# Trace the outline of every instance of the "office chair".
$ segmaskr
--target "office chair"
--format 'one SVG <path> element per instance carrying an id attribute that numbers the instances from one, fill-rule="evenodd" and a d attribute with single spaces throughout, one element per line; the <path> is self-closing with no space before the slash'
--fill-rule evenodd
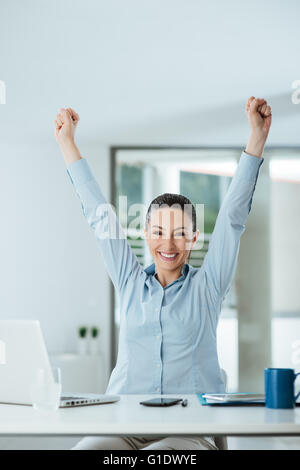
<path id="1" fill-rule="evenodd" d="M 215 445 L 221 450 L 228 450 L 227 436 L 215 436 L 214 439 Z M 225 392 L 227 389 L 227 374 L 225 370 L 221 368 L 221 372 L 223 376 L 225 387 Z"/>

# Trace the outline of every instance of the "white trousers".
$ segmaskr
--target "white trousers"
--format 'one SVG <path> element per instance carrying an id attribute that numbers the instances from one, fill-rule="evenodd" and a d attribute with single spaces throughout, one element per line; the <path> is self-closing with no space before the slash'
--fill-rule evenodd
<path id="1" fill-rule="evenodd" d="M 175 437 L 171 436 L 167 437 L 159 436 L 149 436 L 145 437 L 137 436 L 127 436 L 123 437 L 113 436 L 88 436 L 81 439 L 71 450 L 218 450 L 212 437 L 184 436 Z"/>

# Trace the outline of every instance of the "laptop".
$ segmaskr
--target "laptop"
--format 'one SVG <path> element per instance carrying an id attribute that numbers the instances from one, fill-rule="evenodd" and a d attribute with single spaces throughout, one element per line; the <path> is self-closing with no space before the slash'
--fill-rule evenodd
<path id="1" fill-rule="evenodd" d="M 52 376 L 51 365 L 39 321 L 37 320 L 0 320 L 0 403 L 4 403 L 26 405 L 32 405 L 30 393 L 30 386 L 32 382 L 37 368 L 44 368 Z M 120 396 L 115 395 L 88 393 L 71 393 L 62 393 L 59 407 L 65 408 L 69 407 L 102 404 L 116 402 L 120 400 Z"/>

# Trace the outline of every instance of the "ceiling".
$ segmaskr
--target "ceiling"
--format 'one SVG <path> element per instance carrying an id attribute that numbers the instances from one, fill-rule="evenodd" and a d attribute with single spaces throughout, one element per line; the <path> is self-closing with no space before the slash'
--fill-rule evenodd
<path id="1" fill-rule="evenodd" d="M 248 1 L 154 0 L 62 0 L 41 1 L 33 0 L 0 1 L 0 79 L 5 81 L 7 90 L 6 105 L 0 105 L 0 143 L 16 142 L 35 144 L 54 141 L 53 122 L 60 106 L 73 106 L 81 116 L 78 132 L 78 140 L 112 145 L 121 144 L 244 145 L 249 132 L 244 110 L 247 98 L 252 95 L 266 98 L 272 106 L 273 120 L 269 141 L 273 145 L 300 145 L 300 106 L 292 103 L 292 82 L 299 79 L 300 33 L 299 23 L 300 5 L 299 1 L 257 0 Z"/>

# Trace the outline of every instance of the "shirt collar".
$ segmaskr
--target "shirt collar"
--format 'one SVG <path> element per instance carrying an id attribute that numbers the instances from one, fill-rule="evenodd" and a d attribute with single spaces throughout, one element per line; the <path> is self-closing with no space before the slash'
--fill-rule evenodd
<path id="1" fill-rule="evenodd" d="M 154 276 L 157 272 L 156 268 L 155 263 L 152 263 L 151 265 L 146 268 L 145 269 L 144 271 L 150 276 Z M 189 266 L 188 264 L 184 264 L 181 271 L 181 277 L 177 279 L 177 280 L 181 278 L 183 276 L 184 278 L 187 274 L 189 270 Z"/>

